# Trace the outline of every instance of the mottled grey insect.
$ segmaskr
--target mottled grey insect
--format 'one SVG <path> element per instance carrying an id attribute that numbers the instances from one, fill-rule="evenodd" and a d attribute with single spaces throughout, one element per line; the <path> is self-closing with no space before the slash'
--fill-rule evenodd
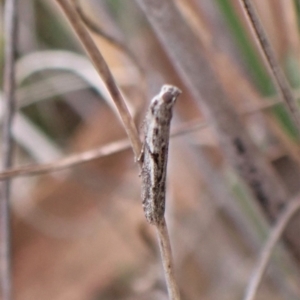
<path id="1" fill-rule="evenodd" d="M 144 127 L 144 131 L 145 137 L 143 151 L 141 158 L 142 162 L 142 202 L 145 215 L 148 222 L 152 224 L 159 224 L 162 220 L 164 215 L 165 207 L 166 174 L 167 168 L 168 151 L 170 128 L 170 124 L 172 116 L 172 110 L 177 98 L 181 92 L 177 87 L 169 85 L 164 85 L 159 94 L 152 99 L 151 103 L 146 115 Z"/>

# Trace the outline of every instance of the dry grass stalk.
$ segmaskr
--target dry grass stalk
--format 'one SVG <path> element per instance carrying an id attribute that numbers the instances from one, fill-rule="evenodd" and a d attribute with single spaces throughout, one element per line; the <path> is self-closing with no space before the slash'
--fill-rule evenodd
<path id="1" fill-rule="evenodd" d="M 24 176 L 32 176 L 46 173 L 59 171 L 65 169 L 74 167 L 79 165 L 85 163 L 118 153 L 125 150 L 130 149 L 130 142 L 126 139 L 118 140 L 96 148 L 85 151 L 80 153 L 72 154 L 59 160 L 53 162 L 42 164 L 31 164 L 10 169 L 0 172 L 0 181 L 8 178 L 12 178 Z M 171 138 L 177 137 L 207 128 L 210 124 L 201 120 L 194 120 L 196 121 L 187 122 L 179 126 L 173 130 L 170 135 Z M 273 103 L 262 104 L 262 105 L 247 109 L 241 114 L 245 115 L 252 114 L 261 111 L 266 111 L 282 102 L 275 99 Z"/>
<path id="2" fill-rule="evenodd" d="M 179 289 L 174 278 L 175 278 L 174 269 L 171 252 L 171 246 L 167 227 L 165 221 L 164 217 L 162 222 L 156 226 L 157 235 L 158 237 L 160 250 L 162 258 L 163 266 L 165 274 L 168 291 L 169 296 L 171 300 L 180 300 L 180 296 Z"/>
<path id="3" fill-rule="evenodd" d="M 284 74 L 281 69 L 277 60 L 274 52 L 266 34 L 262 26 L 257 13 L 253 5 L 250 0 L 240 0 L 241 5 L 243 6 L 244 12 L 250 25 L 252 31 L 254 35 L 265 62 L 267 66 L 274 83 L 279 93 L 290 112 L 298 129 L 298 136 L 300 133 L 300 113 L 296 99 L 293 94 L 290 86 Z"/>
<path id="4" fill-rule="evenodd" d="M 254 300 L 255 297 L 260 284 L 267 267 L 269 261 L 272 255 L 274 249 L 277 243 L 280 239 L 288 224 L 295 215 L 299 212 L 300 206 L 300 199 L 298 196 L 296 199 L 291 201 L 288 205 L 283 213 L 279 218 L 276 224 L 272 230 L 265 245 L 260 254 L 257 263 L 257 265 L 249 282 L 245 295 L 244 300 Z"/>
<path id="5" fill-rule="evenodd" d="M 139 135 L 132 118 L 130 115 L 124 100 L 106 63 L 101 54 L 83 24 L 75 8 L 70 4 L 68 0 L 57 0 L 77 34 L 93 62 L 97 71 L 105 83 L 117 107 L 127 134 L 129 138 L 136 158 L 138 158 L 142 150 L 142 146 Z M 163 265 L 169 267 L 164 269 L 168 287 L 169 287 L 171 282 L 173 286 L 177 286 L 173 271 L 172 270 L 172 257 L 169 238 L 167 232 L 167 226 L 165 222 L 162 222 L 159 229 L 160 234 L 158 235 L 159 241 L 161 245 L 169 245 L 169 247 L 162 247 L 161 249 Z M 172 300 L 176 300 L 179 299 L 179 294 L 173 293 L 168 293 Z M 143 162 L 139 161 L 140 168 Z M 169 292 L 173 290 L 168 289 Z"/>
<path id="6" fill-rule="evenodd" d="M 4 59 L 3 97 L 5 109 L 3 128 L 2 155 L 2 168 L 6 169 L 12 166 L 12 152 L 13 148 L 12 129 L 12 124 L 15 108 L 15 60 L 17 37 L 17 30 L 16 26 L 17 18 L 17 0 L 9 0 L 5 2 L 4 19 L 4 36 L 5 40 Z M 4 300 L 12 299 L 11 265 L 11 236 L 10 221 L 11 217 L 10 206 L 10 180 L 7 180 L 1 183 L 0 216 L 0 268 L 1 272 L 0 276 L 1 284 L 0 298 Z"/>
<path id="7" fill-rule="evenodd" d="M 0 172 L 0 181 L 9 178 L 23 176 L 32 176 L 49 172 L 54 172 L 68 168 L 74 167 L 78 165 L 111 155 L 118 153 L 125 150 L 130 149 L 130 142 L 126 139 L 122 139 L 102 146 L 79 153 L 73 154 L 51 163 L 41 164 L 33 164 L 12 169 L 9 169 L 3 172 Z M 208 124 L 200 121 L 189 122 L 177 128 L 172 132 L 171 137 L 176 137 L 182 135 L 187 134 L 194 131 L 199 130 L 208 126 Z"/>
<path id="8" fill-rule="evenodd" d="M 117 38 L 110 35 L 91 19 L 89 17 L 82 8 L 79 0 L 72 0 L 77 11 L 80 17 L 89 30 L 98 35 L 106 40 L 126 55 L 127 55 L 134 65 L 139 71 L 143 78 L 144 80 L 145 78 L 145 71 L 143 68 L 135 55 L 127 45 L 121 40 L 117 39 Z"/>

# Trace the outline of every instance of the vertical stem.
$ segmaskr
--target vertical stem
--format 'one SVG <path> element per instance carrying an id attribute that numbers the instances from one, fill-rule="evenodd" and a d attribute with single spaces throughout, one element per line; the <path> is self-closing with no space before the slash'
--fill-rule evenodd
<path id="1" fill-rule="evenodd" d="M 300 113 L 298 105 L 297 100 L 293 94 L 291 88 L 287 79 L 281 69 L 277 60 L 271 44 L 268 39 L 254 6 L 251 0 L 240 0 L 240 2 L 251 29 L 255 37 L 257 43 L 262 54 L 262 56 L 268 69 L 279 94 L 282 98 L 284 102 L 289 110 L 293 118 L 298 130 L 298 136 L 300 133 Z"/>
<path id="2" fill-rule="evenodd" d="M 129 113 L 122 95 L 119 90 L 110 71 L 110 70 L 101 54 L 83 24 L 75 8 L 70 3 L 68 0 L 56 0 L 63 10 L 86 50 L 94 64 L 96 69 L 106 85 L 117 108 L 131 143 L 135 156 L 138 158 L 141 152 L 142 146 L 138 133 L 132 118 Z M 180 300 L 179 293 L 174 276 L 170 243 L 168 235 L 167 226 L 164 219 L 162 224 L 157 226 L 157 231 L 162 257 L 169 295 L 171 300 Z M 142 163 L 139 159 L 139 166 L 142 167 Z"/>
<path id="3" fill-rule="evenodd" d="M 158 225 L 156 225 L 157 233 L 159 242 L 160 252 L 161 254 L 164 271 L 167 286 L 169 297 L 170 300 L 180 300 L 180 296 L 179 289 L 175 280 L 175 277 L 173 263 L 172 254 L 169 236 L 168 231 L 165 220 L 164 218 L 163 221 Z"/>
<path id="4" fill-rule="evenodd" d="M 4 17 L 4 37 L 5 41 L 4 52 L 4 74 L 3 81 L 4 103 L 4 121 L 3 126 L 2 157 L 1 163 L 4 170 L 12 166 L 12 139 L 11 128 L 14 111 L 15 101 L 15 66 L 16 40 L 16 22 L 17 18 L 16 11 L 16 0 L 5 0 Z M 8 300 L 12 299 L 11 266 L 11 246 L 10 213 L 10 207 L 9 203 L 10 197 L 10 181 L 9 179 L 2 182 L 0 188 L 0 253 L 1 291 L 0 298 L 4 300 Z"/>

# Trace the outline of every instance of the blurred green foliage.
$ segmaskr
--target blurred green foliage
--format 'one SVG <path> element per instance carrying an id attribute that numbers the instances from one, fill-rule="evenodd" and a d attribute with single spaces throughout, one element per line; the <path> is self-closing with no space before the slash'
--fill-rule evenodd
<path id="1" fill-rule="evenodd" d="M 44 1 L 38 0 L 34 0 L 35 9 L 36 13 L 36 22 L 37 36 L 40 43 L 45 46 L 49 49 L 57 49 L 70 50 L 78 52 L 80 51 L 80 49 L 74 35 L 70 35 L 69 31 L 66 28 L 59 20 L 57 16 L 52 13 L 47 7 Z"/>

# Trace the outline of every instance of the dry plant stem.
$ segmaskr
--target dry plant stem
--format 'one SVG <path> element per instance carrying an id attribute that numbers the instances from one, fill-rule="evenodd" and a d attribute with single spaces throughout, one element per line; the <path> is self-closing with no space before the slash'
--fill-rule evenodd
<path id="1" fill-rule="evenodd" d="M 128 136 L 132 145 L 133 150 L 136 157 L 138 157 L 141 151 L 141 142 L 139 138 L 138 132 L 131 116 L 125 103 L 124 98 L 119 90 L 115 81 L 102 55 L 89 34 L 79 16 L 75 8 L 70 4 L 69 0 L 56 0 L 60 5 L 67 17 L 73 28 L 77 34 L 80 40 L 84 46 L 101 78 L 105 83 L 108 90 L 117 108 Z"/>
<path id="2" fill-rule="evenodd" d="M 100 52 L 93 41 L 89 34 L 85 28 L 76 10 L 70 3 L 68 0 L 56 0 L 60 5 L 65 13 L 71 24 L 74 29 L 79 37 L 86 50 L 90 56 L 94 64 L 97 71 L 106 84 L 107 88 L 111 95 L 115 103 L 121 117 L 124 126 L 130 141 L 136 158 L 140 156 L 142 145 L 135 125 L 132 118 L 129 113 L 124 100 L 117 86 L 109 69 Z M 163 256 L 162 255 L 163 259 L 168 259 L 168 261 L 172 261 L 172 255 L 169 246 Z M 160 236 L 160 239 L 168 240 L 168 235 L 164 234 L 168 232 L 165 229 Z M 142 166 L 142 162 L 139 162 L 140 167 Z M 167 279 L 169 274 L 166 274 Z"/>
<path id="3" fill-rule="evenodd" d="M 100 36 L 106 40 L 117 48 L 122 52 L 125 53 L 137 68 L 142 76 L 145 77 L 145 72 L 134 53 L 129 49 L 125 43 L 108 34 L 108 33 L 104 31 L 101 27 L 88 17 L 82 8 L 79 0 L 72 0 L 77 11 L 80 17 L 89 30 Z"/>
<path id="4" fill-rule="evenodd" d="M 80 153 L 74 154 L 64 158 L 52 163 L 41 164 L 24 166 L 17 169 L 13 169 L 5 171 L 0 174 L 0 180 L 4 180 L 6 178 L 16 177 L 23 176 L 31 176 L 50 172 L 54 172 L 82 164 L 88 162 L 120 152 L 124 150 L 130 149 L 131 144 L 128 139 L 125 139 L 110 143 L 106 145 Z"/>
<path id="5" fill-rule="evenodd" d="M 36 165 L 32 164 L 25 166 L 13 169 L 9 169 L 0 173 L 0 180 L 4 180 L 8 178 L 24 176 L 32 176 L 46 173 L 50 172 L 54 172 L 79 165 L 85 163 L 101 158 L 118 153 L 122 151 L 130 149 L 131 144 L 127 139 L 123 139 L 105 145 L 97 148 L 85 151 L 81 153 L 74 154 L 64 158 L 51 163 L 41 164 Z M 194 122 L 190 122 L 179 127 L 172 132 L 171 137 L 175 137 L 196 131 L 203 128 L 208 127 L 207 123 L 198 121 Z"/>
<path id="6" fill-rule="evenodd" d="M 8 178 L 24 176 L 32 176 L 46 173 L 50 172 L 54 172 L 68 168 L 74 167 L 81 164 L 85 163 L 111 155 L 121 152 L 121 151 L 130 149 L 130 143 L 127 139 L 123 139 L 101 146 L 97 148 L 88 150 L 81 153 L 74 154 L 64 158 L 51 163 L 41 164 L 29 164 L 29 165 L 7 170 L 3 172 L 0 172 L 0 181 Z M 172 138 L 198 131 L 208 127 L 209 123 L 204 122 L 200 120 L 196 120 L 194 121 L 188 122 L 176 128 L 171 132 L 170 137 Z M 263 106 L 250 108 L 242 114 L 250 114 L 255 113 L 262 110 L 266 110 L 271 108 L 281 103 L 282 102 L 274 102 L 276 103 L 263 104 Z"/>
<path id="7" fill-rule="evenodd" d="M 258 15 L 253 5 L 251 0 L 239 0 L 242 6 L 247 19 L 249 23 L 258 45 L 261 53 L 266 64 L 277 89 L 283 100 L 286 104 L 293 118 L 298 130 L 298 136 L 300 133 L 300 113 L 296 98 L 294 96 L 290 86 L 284 74 L 281 69 L 277 60 L 274 52 L 266 34 L 264 30 Z"/>
<path id="8" fill-rule="evenodd" d="M 6 169 L 12 166 L 12 134 L 11 130 L 15 104 L 15 62 L 16 44 L 17 40 L 16 35 L 16 26 L 17 16 L 16 9 L 17 0 L 5 0 L 4 17 L 4 38 L 5 42 L 4 51 L 4 63 L 3 86 L 4 110 L 3 135 L 3 139 L 2 143 L 3 147 L 2 152 L 2 168 Z M 0 187 L 1 191 L 0 206 L 0 253 L 1 285 L 0 298 L 4 300 L 8 300 L 12 299 L 11 265 L 11 247 L 10 210 L 10 179 L 2 182 Z"/>
<path id="9" fill-rule="evenodd" d="M 159 242 L 160 251 L 162 259 L 164 271 L 166 279 L 167 288 L 168 290 L 169 298 L 173 300 L 178 300 L 180 299 L 180 295 L 178 287 L 175 280 L 173 264 L 172 260 L 170 240 L 169 238 L 168 231 L 165 221 L 164 217 L 162 221 L 160 224 L 156 226 L 157 234 Z"/>
<path id="10" fill-rule="evenodd" d="M 245 294 L 244 300 L 254 300 L 263 276 L 265 272 L 268 263 L 270 259 L 275 246 L 281 237 L 288 224 L 295 215 L 299 212 L 300 208 L 300 198 L 298 197 L 297 199 L 290 202 L 280 218 L 272 230 L 266 243 L 258 259 L 257 265 L 252 275 Z"/>

